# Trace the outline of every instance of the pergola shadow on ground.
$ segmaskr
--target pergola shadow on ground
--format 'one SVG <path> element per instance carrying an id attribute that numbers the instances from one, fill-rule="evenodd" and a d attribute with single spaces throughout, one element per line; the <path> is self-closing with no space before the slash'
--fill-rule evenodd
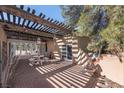
<path id="1" fill-rule="evenodd" d="M 81 71 L 81 66 L 74 64 L 72 64 L 68 62 L 60 62 L 47 64 L 43 66 L 30 66 L 28 60 L 20 60 L 20 61 L 16 69 L 16 71 L 13 79 L 10 81 L 11 87 L 16 88 L 84 88 L 82 87 L 89 88 L 96 87 L 96 78 L 94 78 L 88 73 L 82 74 Z"/>

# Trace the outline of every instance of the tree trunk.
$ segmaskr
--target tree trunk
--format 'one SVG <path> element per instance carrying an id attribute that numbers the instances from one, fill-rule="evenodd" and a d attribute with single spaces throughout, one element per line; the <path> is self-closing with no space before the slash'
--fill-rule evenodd
<path id="1" fill-rule="evenodd" d="M 119 51 L 119 50 L 115 48 L 116 53 L 115 51 L 115 53 L 121 63 L 123 62 L 122 58 L 122 54 L 121 53 L 122 51 Z"/>
<path id="2" fill-rule="evenodd" d="M 103 46 L 101 45 L 98 52 L 98 57 L 100 57 Z"/>

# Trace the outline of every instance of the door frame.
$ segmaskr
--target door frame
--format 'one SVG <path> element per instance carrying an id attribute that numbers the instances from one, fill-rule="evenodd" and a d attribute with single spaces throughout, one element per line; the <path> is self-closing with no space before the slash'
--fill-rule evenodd
<path id="1" fill-rule="evenodd" d="M 63 51 L 63 47 L 64 45 L 65 49 L 65 54 L 66 52 L 65 56 L 66 56 L 64 60 L 71 61 L 72 61 L 72 57 L 71 59 L 68 59 L 68 48 L 67 50 L 68 46 L 71 46 L 72 48 L 72 46 L 68 44 L 65 44 L 63 45 L 62 44 L 60 49 L 61 53 L 61 58 L 63 58 L 63 53 L 62 55 Z M 71 48 L 71 50 L 72 50 L 72 49 Z"/>

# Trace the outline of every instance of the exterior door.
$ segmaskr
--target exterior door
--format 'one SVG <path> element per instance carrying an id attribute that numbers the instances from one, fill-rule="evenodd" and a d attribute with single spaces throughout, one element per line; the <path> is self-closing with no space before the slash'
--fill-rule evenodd
<path id="1" fill-rule="evenodd" d="M 71 45 L 67 45 L 67 59 L 71 60 L 72 58 L 72 46 Z"/>
<path id="2" fill-rule="evenodd" d="M 70 45 L 62 45 L 61 51 L 62 59 L 64 59 L 71 60 L 72 58 L 72 46 Z"/>
<path id="3" fill-rule="evenodd" d="M 62 59 L 66 59 L 66 45 L 62 45 L 61 48 L 61 55 Z"/>

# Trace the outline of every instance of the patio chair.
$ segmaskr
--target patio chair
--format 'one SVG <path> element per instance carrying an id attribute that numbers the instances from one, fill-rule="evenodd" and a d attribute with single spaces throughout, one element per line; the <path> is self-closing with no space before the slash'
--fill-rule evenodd
<path id="1" fill-rule="evenodd" d="M 44 59 L 44 62 L 49 62 L 49 58 L 47 57 L 42 58 Z"/>
<path id="2" fill-rule="evenodd" d="M 29 59 L 30 63 L 29 64 L 30 66 L 42 64 L 41 65 L 43 64 L 43 60 L 40 59 L 35 57 L 33 57 Z"/>
<path id="3" fill-rule="evenodd" d="M 34 58 L 30 58 L 29 61 L 30 62 L 29 65 L 32 66 L 34 65 Z"/>
<path id="4" fill-rule="evenodd" d="M 111 88 L 111 87 L 108 82 L 108 78 L 107 80 L 106 76 L 101 76 L 99 79 L 98 77 L 97 86 L 104 88 Z"/>
<path id="5" fill-rule="evenodd" d="M 96 69 L 89 63 L 84 66 L 83 67 L 81 71 L 82 74 L 87 73 L 85 72 L 92 74 L 94 73 Z"/>

